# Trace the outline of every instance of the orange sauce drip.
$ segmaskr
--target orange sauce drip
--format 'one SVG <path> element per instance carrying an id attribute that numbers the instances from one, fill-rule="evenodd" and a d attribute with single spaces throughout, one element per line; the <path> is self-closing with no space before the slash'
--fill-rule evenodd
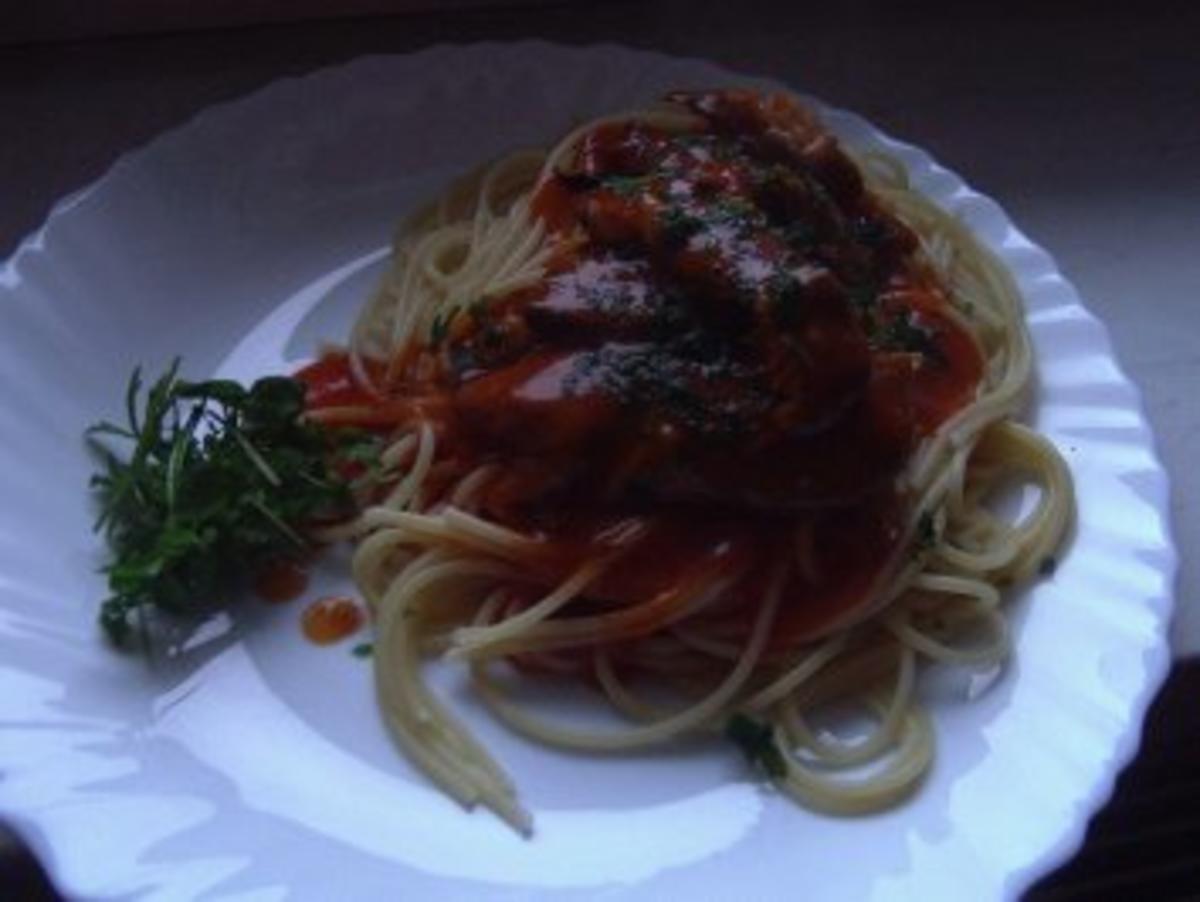
<path id="1" fill-rule="evenodd" d="M 343 639 L 359 630 L 365 622 L 365 616 L 361 607 L 353 599 L 343 596 L 331 596 L 318 599 L 307 606 L 302 617 L 302 630 L 306 638 L 317 645 L 328 645 Z"/>

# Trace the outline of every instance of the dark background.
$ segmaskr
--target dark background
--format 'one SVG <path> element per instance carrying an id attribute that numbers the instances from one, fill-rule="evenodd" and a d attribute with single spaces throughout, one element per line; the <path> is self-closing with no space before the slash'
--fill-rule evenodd
<path id="1" fill-rule="evenodd" d="M 983 192 L 999 198 L 1019 225 L 1050 251 L 1090 305 L 1109 324 L 1120 360 L 1140 385 L 1173 482 L 1173 526 L 1183 557 L 1174 640 L 1176 651 L 1200 651 L 1200 621 L 1193 612 L 1197 581 L 1190 549 L 1200 535 L 1195 461 L 1200 454 L 1200 421 L 1192 387 L 1200 380 L 1200 105 L 1200 11 L 1166 3 L 1012 3 L 982 7 L 930 0 L 910 5 L 850 0 L 831 9 L 815 3 L 726 2 L 488 3 L 484 0 L 346 0 L 342 2 L 255 0 L 112 0 L 96 3 L 43 0 L 0 10 L 0 258 L 40 225 L 54 201 L 99 177 L 115 159 L 212 104 L 236 98 L 276 79 L 373 53 L 401 53 L 434 43 L 538 37 L 572 45 L 610 41 L 687 56 L 702 56 L 741 71 L 772 76 L 864 115 L 886 131 L 921 145 Z M 1200 898 L 1200 660 L 1177 664 L 1147 721 L 1142 751 L 1121 779 L 1112 801 L 1093 821 L 1084 850 L 1030 893 L 1030 899 Z M 55 898 L 17 839 L 0 832 L 0 899 Z"/>

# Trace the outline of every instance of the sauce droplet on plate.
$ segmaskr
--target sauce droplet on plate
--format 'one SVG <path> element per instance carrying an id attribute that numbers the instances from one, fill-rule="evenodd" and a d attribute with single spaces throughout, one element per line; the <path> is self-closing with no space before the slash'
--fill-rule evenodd
<path id="1" fill-rule="evenodd" d="M 365 619 L 362 609 L 353 599 L 343 596 L 331 596 L 318 599 L 306 607 L 302 617 L 302 630 L 307 639 L 319 645 L 331 644 L 352 634 L 362 627 Z"/>

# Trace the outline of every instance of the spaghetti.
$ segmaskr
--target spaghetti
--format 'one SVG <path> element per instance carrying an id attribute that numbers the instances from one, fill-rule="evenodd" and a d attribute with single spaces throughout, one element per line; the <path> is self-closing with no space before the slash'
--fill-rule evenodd
<path id="1" fill-rule="evenodd" d="M 723 91 L 672 95 L 656 107 L 586 123 L 547 152 L 518 153 L 471 173 L 399 230 L 390 269 L 353 328 L 348 353 L 329 355 L 305 371 L 312 420 L 377 429 L 390 439 L 377 465 L 385 487 L 354 521 L 327 530 L 325 538 L 355 538 L 354 578 L 375 612 L 375 680 L 386 723 L 413 761 L 461 804 L 485 804 L 523 833 L 533 828 L 511 780 L 421 679 L 422 658 L 436 653 L 466 662 L 479 695 L 512 729 L 554 746 L 603 752 L 635 749 L 739 725 L 756 725 L 758 759 L 784 791 L 811 808 L 848 814 L 889 806 L 913 790 L 931 762 L 934 738 L 915 689 L 918 661 L 996 668 L 1010 652 L 1001 587 L 1030 580 L 1055 552 L 1074 510 L 1069 472 L 1049 442 L 1016 421 L 1031 381 L 1031 349 L 1012 277 L 961 223 L 910 188 L 902 164 L 877 152 L 853 161 L 807 110 L 787 96 Z M 548 722 L 505 690 L 510 674 L 590 682 L 630 724 L 620 731 L 588 732 Z M 873 723 L 866 737 L 842 738 L 818 726 L 823 709 L 854 703 Z M 1034 509 L 1015 522 L 993 511 L 990 500 L 1016 479 L 1039 489 Z"/>

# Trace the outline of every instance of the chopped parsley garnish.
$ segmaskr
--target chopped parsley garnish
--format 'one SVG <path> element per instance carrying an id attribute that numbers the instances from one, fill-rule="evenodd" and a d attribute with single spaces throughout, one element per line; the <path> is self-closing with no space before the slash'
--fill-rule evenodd
<path id="1" fill-rule="evenodd" d="M 880 247 L 885 243 L 890 235 L 890 231 L 886 223 L 879 219 L 860 217 L 851 222 L 850 231 L 853 239 L 859 243 L 871 248 Z"/>
<path id="2" fill-rule="evenodd" d="M 858 282 L 849 286 L 848 294 L 853 305 L 861 312 L 869 311 L 875 307 L 878 297 L 878 289 L 869 282 Z"/>
<path id="3" fill-rule="evenodd" d="M 662 239 L 665 244 L 672 246 L 681 246 L 691 237 L 703 228 L 702 220 L 686 212 L 682 207 L 672 206 L 661 217 Z"/>
<path id="4" fill-rule="evenodd" d="M 476 330 L 473 342 L 477 348 L 485 351 L 494 352 L 502 349 L 506 342 L 506 334 L 502 326 L 493 314 L 485 300 L 480 299 L 471 303 L 466 309 Z"/>
<path id="5" fill-rule="evenodd" d="M 796 219 L 783 226 L 780 231 L 785 241 L 794 249 L 804 249 L 816 243 L 818 237 L 815 228 L 802 220 Z"/>
<path id="6" fill-rule="evenodd" d="M 731 441 L 745 436 L 774 400 L 756 380 L 756 374 L 737 360 L 716 338 L 697 331 L 690 331 L 658 345 L 610 345 L 580 353 L 563 383 L 564 395 L 578 397 L 594 394 L 602 394 L 628 410 L 653 411 L 658 417 L 712 441 Z"/>
<path id="7" fill-rule="evenodd" d="M 803 291 L 797 279 L 786 272 L 780 272 L 772 276 L 769 288 L 769 295 L 773 317 L 777 324 L 785 328 L 794 326 L 799 321 L 803 297 Z"/>
<path id="8" fill-rule="evenodd" d="M 453 313 L 440 312 L 435 315 L 431 324 L 429 336 L 431 346 L 436 346 L 440 345 L 447 335 L 450 322 L 453 318 Z"/>
<path id="9" fill-rule="evenodd" d="M 634 197 L 646 190 L 652 181 L 649 176 L 612 175 L 604 178 L 603 186 L 623 197 Z"/>
<path id="10" fill-rule="evenodd" d="M 706 211 L 706 217 L 717 221 L 742 225 L 753 223 L 758 224 L 764 222 L 765 218 L 756 206 L 744 198 L 736 196 L 725 196 L 710 206 Z"/>
<path id="11" fill-rule="evenodd" d="M 877 347 L 887 350 L 919 354 L 931 360 L 942 360 L 944 355 L 935 340 L 933 331 L 914 322 L 912 312 L 908 310 L 903 310 L 877 328 L 873 337 Z"/>
<path id="12" fill-rule="evenodd" d="M 378 441 L 353 431 L 328 431 L 303 420 L 305 388 L 297 379 L 269 376 L 246 388 L 230 380 L 187 381 L 178 377 L 178 359 L 143 395 L 140 369 L 133 372 L 126 393 L 126 424 L 100 422 L 87 430 L 88 441 L 104 468 L 91 479 L 100 511 L 94 528 L 103 532 L 112 556 L 105 570 L 111 595 L 101 605 L 100 622 L 112 642 L 125 645 L 135 624 L 145 633 L 150 610 L 178 615 L 201 615 L 229 602 L 250 578 L 276 562 L 306 558 L 313 548 L 303 532 L 308 524 L 352 515 L 355 506 L 347 473 L 362 467 L 352 462 L 369 457 L 363 444 Z M 100 437 L 128 444 L 128 455 L 117 456 Z"/>
<path id="13" fill-rule="evenodd" d="M 725 728 L 725 736 L 739 747 L 749 764 L 760 769 L 769 777 L 777 779 L 786 776 L 786 760 L 776 741 L 774 731 L 771 726 L 739 713 L 730 717 Z"/>

